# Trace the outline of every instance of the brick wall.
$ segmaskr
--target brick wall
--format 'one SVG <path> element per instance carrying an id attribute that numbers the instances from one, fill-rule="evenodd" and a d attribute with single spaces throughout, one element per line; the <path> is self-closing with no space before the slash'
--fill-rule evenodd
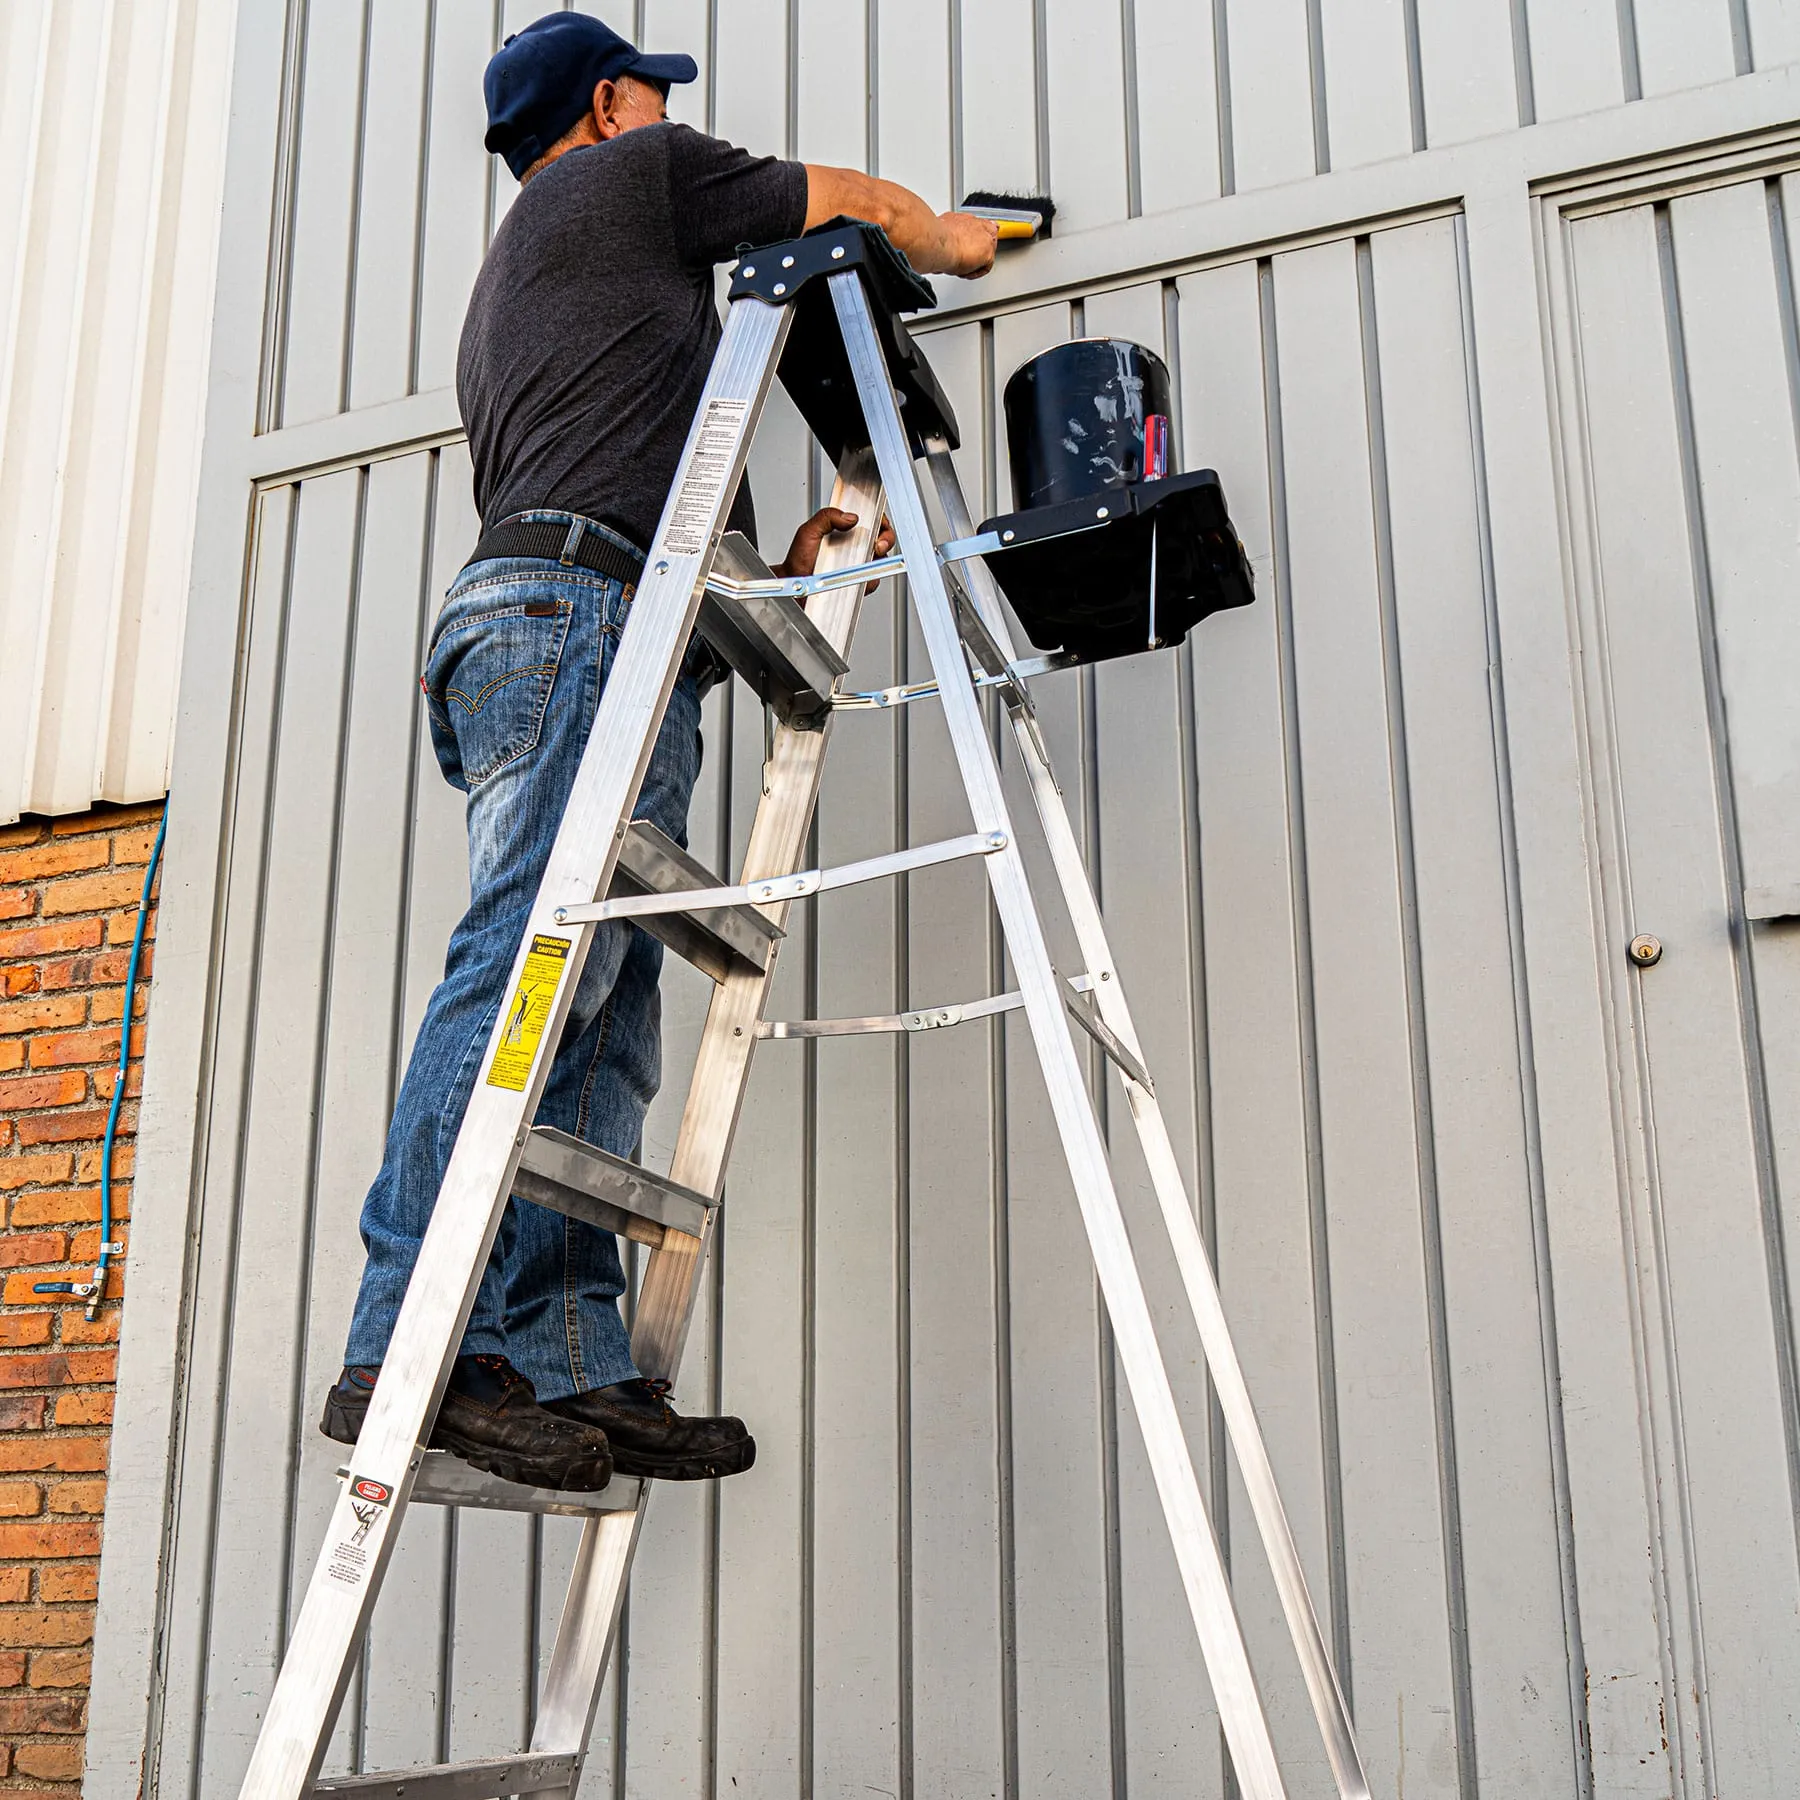
<path id="1" fill-rule="evenodd" d="M 144 873 L 162 808 L 157 804 L 0 827 L 0 1201 L 5 1207 L 0 1253 L 5 1283 L 0 1311 L 0 1794 L 74 1800 L 79 1791 L 120 1302 L 116 1267 L 98 1318 L 90 1323 L 81 1301 L 33 1293 L 36 1281 L 87 1279 L 99 1247 L 101 1144 L 116 1076 L 127 965 Z M 114 1239 L 127 1239 L 135 1125 L 154 920 L 153 908 L 137 985 L 130 1071 L 114 1157 Z"/>

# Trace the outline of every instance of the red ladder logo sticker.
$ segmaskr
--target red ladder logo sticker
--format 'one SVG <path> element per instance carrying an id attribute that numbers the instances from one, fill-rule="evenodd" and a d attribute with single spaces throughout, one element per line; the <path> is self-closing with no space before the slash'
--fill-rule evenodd
<path id="1" fill-rule="evenodd" d="M 385 1485 L 368 1478 L 358 1478 L 352 1481 L 352 1492 L 359 1498 L 385 1505 L 391 1500 L 391 1489 Z"/>

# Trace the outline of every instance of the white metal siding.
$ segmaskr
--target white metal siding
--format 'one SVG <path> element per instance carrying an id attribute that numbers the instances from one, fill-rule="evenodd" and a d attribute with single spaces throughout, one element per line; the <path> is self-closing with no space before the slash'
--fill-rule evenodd
<path id="1" fill-rule="evenodd" d="M 11 0 L 0 11 L 0 820 L 161 796 L 167 788 L 191 551 L 234 6 L 223 0 Z"/>
<path id="2" fill-rule="evenodd" d="M 1792 881 L 1795 442 L 1795 76 L 1800 14 L 1772 0 L 1491 0 L 892 4 L 645 0 L 644 41 L 693 49 L 704 76 L 676 105 L 757 147 L 876 164 L 944 202 L 967 185 L 1053 185 L 1060 233 L 919 323 L 964 427 L 961 467 L 976 504 L 1007 505 L 998 392 L 1019 358 L 1075 332 L 1120 332 L 1160 346 L 1178 375 L 1183 465 L 1218 467 L 1258 573 L 1257 605 L 1207 622 L 1185 649 L 1040 683 L 1044 716 L 1380 1794 L 1785 1797 L 1800 1778 L 1793 1209 L 1800 1136 L 1800 939 L 1792 922 L 1746 923 L 1743 891 Z M 536 8 L 437 0 L 301 1 L 244 25 L 203 528 L 173 836 L 105 1569 L 90 1792 L 175 1794 L 233 1794 L 324 1519 L 335 1457 L 313 1429 L 361 1261 L 353 1227 L 403 1059 L 466 891 L 459 800 L 438 778 L 411 695 L 431 612 L 476 533 L 448 381 L 466 288 L 511 182 L 477 152 L 481 60 Z M 1217 1727 L 1029 1049 L 1002 1023 L 928 1039 L 768 1046 L 758 1063 L 681 1397 L 745 1412 L 762 1446 L 750 1476 L 658 1492 L 584 1794 L 1223 1795 Z M 520 1744 L 573 1546 L 565 1524 L 419 1510 L 412 1513 L 329 1764 L 375 1768 Z M 959 999 L 1004 978 L 978 871 L 950 868 L 795 909 L 775 1011 L 848 1014 Z M 939 719 L 925 706 L 840 722 L 817 830 L 826 862 L 966 829 Z M 1211 1433 L 1196 1344 L 1174 1370 L 1296 1795 L 1326 1781 L 1230 1463 Z M 762 718 L 741 693 L 713 696 L 693 844 L 734 867 L 760 785 Z M 825 472 L 778 394 L 751 464 L 771 542 L 822 498 Z M 651 1114 L 646 1158 L 667 1159 L 706 984 L 677 964 L 665 979 L 670 1092 Z M 880 686 L 923 666 L 889 584 L 867 607 L 851 680 Z M 1638 930 L 1669 946 L 1646 975 L 1623 961 Z M 1172 1271 L 1149 1269 L 1154 1305 L 1179 1319 Z M 1127 1210 L 1148 1198 L 1122 1145 Z"/>

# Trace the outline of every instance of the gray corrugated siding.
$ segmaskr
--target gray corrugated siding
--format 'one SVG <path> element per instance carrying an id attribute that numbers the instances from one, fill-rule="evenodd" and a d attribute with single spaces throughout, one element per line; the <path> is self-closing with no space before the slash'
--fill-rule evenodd
<path id="1" fill-rule="evenodd" d="M 1184 649 L 1042 681 L 1039 700 L 1379 1794 L 1786 1797 L 1800 1782 L 1793 1210 L 1800 1135 L 1800 930 L 1741 919 L 1748 864 L 1794 881 L 1792 734 L 1800 347 L 1793 298 L 1795 180 L 1775 165 L 1704 190 L 1542 218 L 1546 330 L 1531 391 L 1511 339 L 1538 324 L 1528 239 L 1511 316 L 1483 313 L 1484 240 L 1449 201 L 1156 270 L 1142 251 L 1083 292 L 929 330 L 925 345 L 964 422 L 963 477 L 977 508 L 1008 504 L 997 395 L 1019 359 L 1072 333 L 1121 333 L 1159 346 L 1178 375 L 1182 465 L 1218 468 L 1257 571 L 1258 604 L 1203 625 Z M 751 1476 L 657 1493 L 584 1795 L 1224 1795 L 1217 1724 L 1026 1036 L 999 1022 L 924 1038 L 767 1046 L 757 1065 L 681 1398 L 745 1413 L 761 1443 Z M 200 1094 L 172 1534 L 158 1584 L 155 1793 L 233 1794 L 329 1507 L 335 1454 L 313 1429 L 361 1265 L 354 1224 L 407 1048 L 466 892 L 459 799 L 437 777 L 412 687 L 432 611 L 476 534 L 461 443 L 379 453 L 256 491 L 221 819 Z M 760 147 L 875 165 L 932 193 L 1051 180 L 1070 231 L 1727 78 L 1800 50 L 1800 13 L 1776 0 L 1535 0 L 973 1 L 959 8 L 639 0 L 639 31 L 703 57 L 693 114 Z M 257 417 L 270 430 L 442 388 L 487 224 L 511 187 L 477 150 L 481 59 L 536 9 L 441 0 L 296 0 L 282 56 L 274 264 Z M 574 1544 L 568 1521 L 412 1512 L 327 1769 L 503 1752 L 523 1742 Z M 779 1015 L 881 1012 L 987 993 L 1006 976 L 979 871 L 960 866 L 797 907 L 775 989 Z M 840 720 L 816 834 L 826 863 L 968 829 L 945 736 L 930 705 Z M 1325 1792 L 1326 1778 L 1235 1474 L 1217 1442 L 1172 1268 L 1146 1269 L 1295 1795 Z M 763 719 L 741 691 L 710 700 L 694 848 L 734 868 L 760 791 Z M 751 464 L 770 542 L 824 497 L 827 473 L 777 394 Z M 708 984 L 678 964 L 665 979 L 670 1090 L 650 1117 L 645 1160 L 666 1165 Z M 866 607 L 851 683 L 917 679 L 925 659 L 890 583 Z M 1159 1242 L 1134 1143 L 1117 1146 L 1138 1241 Z M 1550 406 L 1558 466 L 1521 451 L 1520 411 Z M 1655 971 L 1629 971 L 1623 944 L 1648 929 L 1669 946 Z"/>

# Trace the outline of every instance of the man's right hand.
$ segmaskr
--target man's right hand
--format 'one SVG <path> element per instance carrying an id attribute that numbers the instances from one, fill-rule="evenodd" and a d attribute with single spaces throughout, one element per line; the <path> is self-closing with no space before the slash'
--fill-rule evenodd
<path id="1" fill-rule="evenodd" d="M 981 277 L 991 270 L 995 259 L 999 230 L 995 221 L 966 213 L 953 211 L 939 215 L 939 222 L 945 231 L 948 250 L 947 265 L 941 272 L 967 278 Z"/>

